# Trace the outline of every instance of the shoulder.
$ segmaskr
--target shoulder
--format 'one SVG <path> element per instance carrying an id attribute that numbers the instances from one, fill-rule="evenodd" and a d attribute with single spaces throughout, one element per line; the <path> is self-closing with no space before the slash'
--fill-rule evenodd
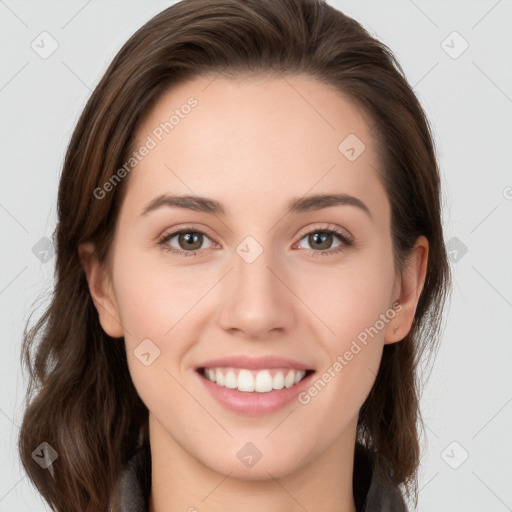
<path id="1" fill-rule="evenodd" d="M 357 512 L 407 512 L 407 508 L 400 490 L 394 482 L 388 464 L 377 456 L 373 456 L 365 447 L 358 443 L 355 448 L 354 461 L 353 491 Z"/>
<path id="2" fill-rule="evenodd" d="M 118 488 L 117 488 L 119 508 L 118 512 L 147 512 L 149 507 L 149 497 L 151 485 L 151 455 L 149 445 L 142 445 L 129 460 L 123 469 L 121 474 Z"/>

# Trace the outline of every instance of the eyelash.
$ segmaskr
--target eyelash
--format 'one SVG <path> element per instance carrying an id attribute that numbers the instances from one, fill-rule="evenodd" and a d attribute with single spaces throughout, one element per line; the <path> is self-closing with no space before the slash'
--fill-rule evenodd
<path id="1" fill-rule="evenodd" d="M 306 233 L 300 238 L 299 242 L 307 236 L 316 233 L 324 233 L 336 235 L 343 242 L 338 247 L 324 251 L 312 250 L 308 250 L 312 253 L 312 257 L 327 256 L 341 252 L 352 245 L 353 243 L 352 239 L 336 228 L 316 228 Z M 186 251 L 178 250 L 168 245 L 167 242 L 175 236 L 184 233 L 194 233 L 203 235 L 210 238 L 207 233 L 199 229 L 190 227 L 190 228 L 185 227 L 170 233 L 165 233 L 160 238 L 158 244 L 165 251 L 181 256 L 189 257 L 190 256 L 197 256 L 203 249 L 199 249 L 194 251 Z"/>

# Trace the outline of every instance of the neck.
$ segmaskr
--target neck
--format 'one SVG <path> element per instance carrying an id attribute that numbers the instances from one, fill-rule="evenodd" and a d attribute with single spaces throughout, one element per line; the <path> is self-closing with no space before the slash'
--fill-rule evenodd
<path id="1" fill-rule="evenodd" d="M 275 461 L 267 460 L 267 466 L 260 465 L 260 472 L 256 479 L 241 478 L 232 471 L 221 473 L 199 461 L 174 440 L 150 414 L 150 440 L 152 464 L 152 483 L 149 504 L 149 512 L 194 512 L 205 510 L 212 512 L 233 512 L 241 510 L 245 512 L 303 512 L 309 510 L 328 512 L 356 512 L 352 488 L 355 435 L 355 422 L 351 427 L 350 435 L 345 435 L 313 460 L 296 462 L 292 471 L 281 471 Z M 264 462 L 263 457 L 257 464 Z"/>

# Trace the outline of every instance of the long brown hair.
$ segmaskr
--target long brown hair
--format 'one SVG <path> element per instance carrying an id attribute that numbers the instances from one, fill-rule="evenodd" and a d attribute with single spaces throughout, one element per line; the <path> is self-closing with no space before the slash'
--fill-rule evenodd
<path id="1" fill-rule="evenodd" d="M 22 360 L 29 373 L 26 408 L 19 436 L 19 451 L 24 469 L 51 507 L 60 512 L 95 512 L 109 509 L 122 467 L 142 443 L 148 443 L 148 411 L 138 395 L 130 377 L 123 339 L 111 339 L 101 328 L 77 249 L 81 242 L 94 241 L 99 261 L 108 265 L 113 231 L 129 175 L 99 200 L 94 191 L 107 182 L 128 159 L 137 125 L 165 90 L 180 82 L 209 73 L 230 76 L 304 73 L 339 90 L 364 109 L 372 121 L 383 171 L 381 175 L 392 209 L 391 226 L 395 266 L 401 270 L 418 236 L 425 235 L 430 245 L 426 277 L 411 330 L 402 341 L 385 346 L 377 379 L 359 414 L 357 440 L 375 454 L 375 468 L 379 459 L 389 464 L 394 481 L 417 500 L 417 469 L 419 464 L 421 415 L 419 411 L 420 363 L 423 353 L 434 354 L 441 333 L 442 313 L 451 280 L 442 231 L 440 179 L 431 130 L 425 114 L 393 53 L 354 20 L 320 0 L 185 0 L 168 7 L 141 27 L 118 52 L 88 101 L 74 131 L 65 158 L 58 192 L 58 222 L 55 233 L 56 253 L 55 287 L 51 302 L 39 321 L 24 332 Z M 50 471 L 37 464 L 31 454 L 45 441 L 59 454 Z"/>

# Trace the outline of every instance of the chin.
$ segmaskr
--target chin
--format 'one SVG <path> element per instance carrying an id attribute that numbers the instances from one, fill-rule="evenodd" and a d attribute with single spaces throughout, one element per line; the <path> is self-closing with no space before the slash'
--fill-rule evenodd
<path id="1" fill-rule="evenodd" d="M 199 462 L 213 471 L 223 475 L 228 475 L 232 478 L 247 481 L 266 481 L 270 479 L 283 477 L 297 470 L 304 458 L 304 454 L 300 453 L 288 443 L 286 447 L 292 453 L 286 453 L 284 450 L 263 441 L 247 442 L 248 437 L 244 437 L 244 441 L 235 441 L 232 447 L 225 448 L 216 453 L 209 453 L 207 457 L 198 458 Z"/>

